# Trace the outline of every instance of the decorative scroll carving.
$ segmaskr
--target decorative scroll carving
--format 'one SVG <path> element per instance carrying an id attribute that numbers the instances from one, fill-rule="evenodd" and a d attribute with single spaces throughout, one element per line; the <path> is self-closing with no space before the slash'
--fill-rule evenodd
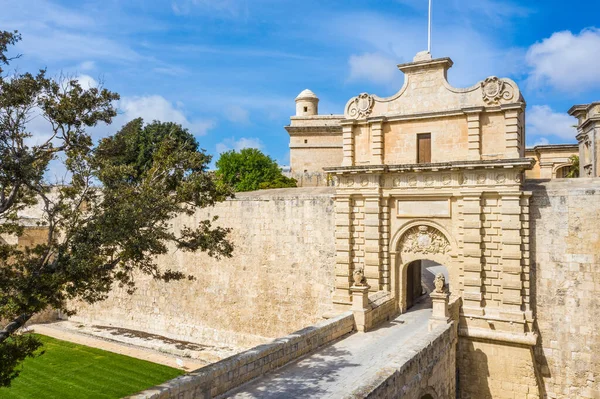
<path id="1" fill-rule="evenodd" d="M 405 233 L 400 244 L 401 251 L 405 253 L 413 253 L 426 255 L 429 254 L 445 254 L 450 251 L 451 247 L 448 241 L 444 235 L 436 229 L 425 226 L 422 225 L 411 229 Z"/>
<path id="2" fill-rule="evenodd" d="M 357 119 L 366 118 L 371 114 L 374 103 L 373 97 L 367 93 L 362 93 L 355 97 L 349 106 L 348 111 L 349 116 Z"/>
<path id="3" fill-rule="evenodd" d="M 512 85 L 494 76 L 486 78 L 481 84 L 483 100 L 489 105 L 499 104 L 500 100 L 504 100 L 509 101 L 514 97 L 514 89 Z"/>

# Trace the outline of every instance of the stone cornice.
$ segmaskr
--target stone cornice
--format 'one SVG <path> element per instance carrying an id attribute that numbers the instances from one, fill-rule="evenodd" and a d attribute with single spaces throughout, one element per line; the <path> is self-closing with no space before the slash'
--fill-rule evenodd
<path id="1" fill-rule="evenodd" d="M 448 56 L 443 58 L 438 58 L 436 59 L 419 61 L 400 64 L 397 65 L 398 69 L 405 73 L 408 73 L 414 70 L 429 68 L 443 68 L 448 69 L 453 66 L 453 62 Z"/>
<path id="2" fill-rule="evenodd" d="M 326 134 L 342 134 L 342 126 L 285 126 L 286 131 L 291 135 L 313 135 L 321 133 Z"/>
<path id="3" fill-rule="evenodd" d="M 584 130 L 590 125 L 595 122 L 600 122 L 600 116 L 595 116 L 587 119 L 577 127 L 579 128 L 577 129 Z"/>
<path id="4" fill-rule="evenodd" d="M 416 172 L 452 170 L 469 169 L 513 168 L 524 170 L 528 170 L 532 168 L 536 161 L 530 158 L 517 158 L 515 159 L 491 160 L 463 161 L 446 162 L 440 163 L 416 164 L 386 165 L 362 165 L 339 167 L 332 167 L 324 168 L 325 172 L 337 174 L 396 172 Z"/>
<path id="5" fill-rule="evenodd" d="M 552 144 L 548 145 L 538 145 L 531 148 L 527 148 L 526 151 L 530 151 L 530 152 L 534 151 L 547 150 L 570 151 L 571 151 L 575 149 L 578 149 L 578 144 Z"/>
<path id="6" fill-rule="evenodd" d="M 289 147 L 291 149 L 307 149 L 328 148 L 341 149 L 344 147 L 340 144 L 338 145 L 328 144 L 300 144 L 294 145 L 290 144 Z"/>
<path id="7" fill-rule="evenodd" d="M 429 112 L 409 114 L 393 115 L 379 115 L 361 120 L 353 120 L 355 119 L 343 120 L 339 123 L 342 125 L 356 125 L 380 122 L 389 122 L 428 119 L 433 119 L 443 117 L 448 117 L 461 116 L 474 113 L 497 113 L 512 109 L 519 110 L 523 110 L 525 105 L 522 101 L 517 103 L 505 104 L 501 106 L 477 107 L 471 107 L 435 112 Z"/>

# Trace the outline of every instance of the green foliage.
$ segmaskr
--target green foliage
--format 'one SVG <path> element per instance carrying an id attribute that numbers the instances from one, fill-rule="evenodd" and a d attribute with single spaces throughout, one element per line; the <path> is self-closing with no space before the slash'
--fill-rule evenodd
<path id="1" fill-rule="evenodd" d="M 16 335 L 9 338 L 3 343 L 2 350 L 0 350 L 0 363 L 3 367 L 0 367 L 0 387 L 5 386 L 10 386 L 12 380 L 18 376 L 21 371 L 17 366 L 28 357 L 35 357 L 34 353 L 41 347 L 42 343 L 32 335 L 28 334 L 24 334 L 22 335 Z"/>
<path id="2" fill-rule="evenodd" d="M 35 75 L 26 73 L 0 78 L 0 233 L 18 238 L 26 232 L 20 213 L 29 206 L 36 206 L 43 214 L 32 227 L 45 229 L 43 241 L 24 247 L 0 240 L 0 357 L 1 386 L 15 376 L 15 365 L 34 352 L 36 347 L 31 338 L 21 338 L 17 331 L 35 314 L 50 307 L 72 313 L 67 304 L 70 299 L 80 299 L 92 303 L 105 298 L 115 283 L 131 291 L 135 289 L 134 274 L 143 273 L 164 281 L 192 278 L 177 271 L 159 268 L 154 257 L 166 253 L 169 244 L 181 251 L 203 251 L 214 257 L 230 257 L 233 249 L 227 238 L 229 230 L 214 225 L 214 219 L 201 221 L 195 226 L 186 226 L 176 235 L 170 227 L 170 220 L 182 214 L 192 215 L 196 208 L 212 205 L 232 194 L 227 185 L 216 181 L 207 170 L 210 159 L 187 130 L 174 123 L 153 122 L 145 126 L 141 118 L 130 122 L 114 135 L 94 146 L 87 129 L 101 123 L 110 123 L 116 114 L 114 103 L 120 96 L 103 88 L 83 89 L 76 80 L 53 80 L 42 71 Z M 32 145 L 28 122 L 34 117 L 43 118 L 49 122 L 46 142 Z M 70 178 L 59 185 L 51 186 L 43 179 L 51 162 L 63 162 Z M 19 38 L 6 32 L 0 34 L 0 66 L 11 61 L 4 51 Z"/>
<path id="3" fill-rule="evenodd" d="M 577 155 L 572 155 L 569 159 L 571 163 L 571 165 L 568 172 L 566 176 L 568 178 L 574 178 L 579 177 L 580 171 L 580 163 L 579 156 Z"/>
<path id="4" fill-rule="evenodd" d="M 297 187 L 297 180 L 293 178 L 289 178 L 281 174 L 280 176 L 269 182 L 264 182 L 259 184 L 259 189 L 273 189 L 278 188 Z"/>
<path id="5" fill-rule="evenodd" d="M 27 359 L 23 364 L 21 376 L 12 382 L 11 388 L 0 388 L 0 397 L 4 399 L 30 398 L 59 399 L 102 398 L 119 398 L 130 395 L 181 375 L 183 371 L 165 366 L 93 348 L 43 336 L 37 336 L 35 340 L 44 343 L 45 354 L 41 356 Z"/>
<path id="6" fill-rule="evenodd" d="M 217 177 L 226 184 L 234 188 L 236 192 L 251 191 L 266 188 L 296 187 L 296 180 L 287 178 L 283 176 L 276 162 L 270 156 L 263 154 L 260 150 L 253 148 L 247 148 L 237 152 L 233 150 L 221 154 L 220 159 L 216 162 L 217 170 Z"/>

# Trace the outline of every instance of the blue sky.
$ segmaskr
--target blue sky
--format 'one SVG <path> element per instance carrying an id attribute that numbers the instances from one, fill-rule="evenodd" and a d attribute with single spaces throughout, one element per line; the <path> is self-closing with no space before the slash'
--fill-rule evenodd
<path id="1" fill-rule="evenodd" d="M 283 165 L 289 162 L 288 135 L 283 128 L 295 110 L 294 97 L 308 87 L 320 97 L 320 113 L 342 113 L 347 99 L 363 91 L 387 97 L 401 88 L 403 76 L 395 64 L 407 62 L 427 45 L 427 0 L 172 0 L 84 1 L 3 0 L 0 29 L 21 31 L 24 37 L 17 49 L 24 56 L 13 65 L 22 71 L 46 67 L 52 75 L 65 74 L 77 77 L 87 85 L 102 81 L 104 86 L 121 94 L 120 113 L 112 126 L 95 128 L 94 138 L 114 133 L 130 118 L 170 120 L 183 124 L 197 136 L 202 147 L 212 154 L 248 146 L 259 147 Z M 518 82 L 527 102 L 527 144 L 574 142 L 573 119 L 565 113 L 574 104 L 600 100 L 600 23 L 600 1 L 569 1 L 433 0 L 433 57 L 452 57 L 454 64 L 448 79 L 455 87 L 467 87 L 491 75 L 509 77 Z"/>

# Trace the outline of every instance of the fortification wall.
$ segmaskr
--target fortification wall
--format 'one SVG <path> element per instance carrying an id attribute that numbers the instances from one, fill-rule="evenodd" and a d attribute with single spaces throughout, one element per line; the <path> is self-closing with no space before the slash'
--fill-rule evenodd
<path id="1" fill-rule="evenodd" d="M 596 398 L 600 396 L 600 336 L 600 179 L 579 178 L 575 179 L 561 179 L 543 182 L 528 181 L 526 189 L 533 191 L 530 209 L 531 243 L 532 249 L 532 295 L 540 336 L 534 351 L 541 381 L 541 392 L 549 398 Z"/>
<path id="2" fill-rule="evenodd" d="M 221 203 L 213 208 L 200 210 L 192 217 L 183 216 L 172 221 L 175 231 L 218 214 L 220 225 L 232 228 L 231 238 L 235 246 L 234 255 L 231 259 L 215 260 L 202 253 L 192 254 L 174 250 L 158 259 L 158 264 L 196 276 L 196 280 L 165 283 L 155 281 L 145 276 L 137 276 L 137 291 L 131 296 L 117 286 L 107 300 L 94 305 L 74 304 L 79 312 L 72 320 L 99 325 L 111 325 L 159 334 L 173 338 L 219 345 L 230 345 L 247 348 L 320 321 L 323 314 L 331 310 L 335 255 L 332 190 L 327 188 L 292 188 L 238 194 L 236 199 Z"/>

